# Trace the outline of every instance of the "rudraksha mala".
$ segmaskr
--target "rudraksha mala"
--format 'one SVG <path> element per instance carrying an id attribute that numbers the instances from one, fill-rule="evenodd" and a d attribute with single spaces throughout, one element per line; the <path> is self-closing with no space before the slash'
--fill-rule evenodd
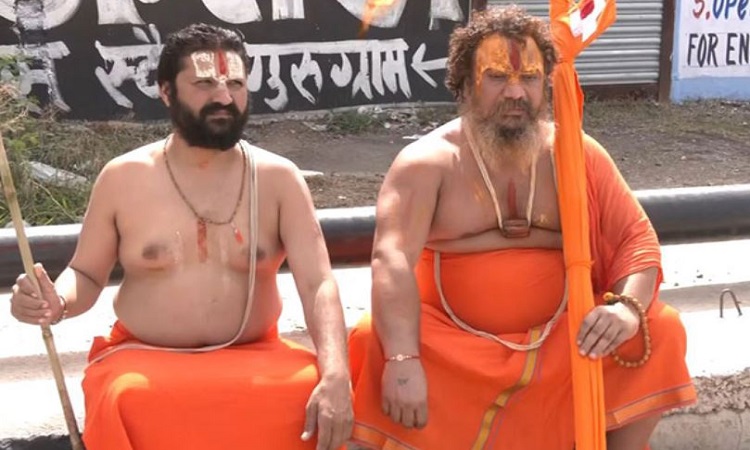
<path id="1" fill-rule="evenodd" d="M 639 316 L 641 329 L 642 329 L 644 340 L 644 353 L 641 359 L 637 361 L 628 361 L 624 360 L 613 351 L 612 357 L 618 365 L 628 368 L 635 368 L 643 366 L 648 360 L 651 354 L 651 339 L 646 312 L 641 302 L 634 297 L 622 294 L 615 294 L 608 292 L 604 294 L 603 298 L 607 305 L 611 305 L 622 302 L 636 310 Z"/>

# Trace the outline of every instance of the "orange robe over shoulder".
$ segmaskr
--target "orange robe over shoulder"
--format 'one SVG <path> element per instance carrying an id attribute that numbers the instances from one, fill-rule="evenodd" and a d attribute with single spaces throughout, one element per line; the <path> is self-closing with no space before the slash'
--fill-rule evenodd
<path id="1" fill-rule="evenodd" d="M 280 338 L 274 329 L 260 341 L 203 353 L 179 353 L 167 351 L 123 349 L 92 363 L 86 368 L 83 383 L 86 415 L 83 439 L 88 450 L 118 450 L 295 449 L 315 449 L 316 438 L 304 443 L 300 438 L 304 427 L 306 403 L 319 378 L 315 355 L 301 346 Z M 90 361 L 117 345 L 137 341 L 118 321 L 109 336 L 96 338 L 89 355 Z"/>
<path id="2" fill-rule="evenodd" d="M 428 380 L 428 424 L 423 430 L 407 429 L 392 422 L 381 410 L 381 380 L 384 361 L 381 345 L 367 317 L 353 330 L 349 339 L 355 395 L 355 442 L 370 448 L 387 449 L 459 450 L 470 449 L 527 450 L 531 449 L 572 450 L 575 441 L 568 320 L 565 312 L 541 347 L 528 352 L 514 351 L 494 341 L 468 333 L 456 325 L 442 307 L 436 284 L 440 282 L 447 302 L 456 315 L 473 327 L 520 344 L 537 340 L 545 323 L 553 316 L 564 294 L 565 268 L 562 250 L 531 248 L 459 254 L 438 254 L 426 248 L 415 270 L 421 298 L 421 358 Z M 591 247 L 593 260 L 592 281 L 596 301 L 620 279 L 648 267 L 660 267 L 660 247 L 652 225 L 606 152 L 592 138 L 584 137 Z M 632 369 L 621 368 L 610 357 L 603 360 L 607 429 L 612 429 L 644 417 L 695 402 L 696 394 L 685 363 L 686 335 L 676 310 L 658 301 L 656 289 L 648 314 L 652 337 L 652 357 L 643 367 Z M 625 359 L 638 360 L 644 351 L 641 333 L 621 346 L 617 352 Z M 435 278 L 434 264 L 439 256 L 441 265 L 440 280 Z"/>

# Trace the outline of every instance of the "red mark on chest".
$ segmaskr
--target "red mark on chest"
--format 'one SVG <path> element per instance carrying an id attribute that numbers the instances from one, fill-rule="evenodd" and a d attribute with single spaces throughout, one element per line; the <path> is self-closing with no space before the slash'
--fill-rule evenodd
<path id="1" fill-rule="evenodd" d="M 208 258 L 207 237 L 207 225 L 205 221 L 200 218 L 197 223 L 197 238 L 198 254 L 198 258 L 200 262 L 206 262 Z"/>
<path id="2" fill-rule="evenodd" d="M 510 53 L 509 57 L 512 68 L 517 73 L 521 68 L 521 51 L 520 47 L 518 43 L 512 40 L 511 39 L 509 43 L 510 47 Z"/>
<path id="3" fill-rule="evenodd" d="M 507 192 L 507 197 L 509 213 L 509 218 L 519 218 L 517 204 L 517 197 L 516 199 L 517 194 L 515 184 L 513 180 L 510 180 L 508 185 Z"/>
<path id="4" fill-rule="evenodd" d="M 244 243 L 244 238 L 241 232 L 237 226 L 233 223 L 232 225 L 233 227 L 233 231 L 236 242 L 241 245 Z"/>
<path id="5" fill-rule="evenodd" d="M 218 51 L 218 59 L 219 66 L 218 68 L 220 77 L 221 76 L 228 76 L 228 64 L 226 56 L 226 53 L 223 51 Z"/>

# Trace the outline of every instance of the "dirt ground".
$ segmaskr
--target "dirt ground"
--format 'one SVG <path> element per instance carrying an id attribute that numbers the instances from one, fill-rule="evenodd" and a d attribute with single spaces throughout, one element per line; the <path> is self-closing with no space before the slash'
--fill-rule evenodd
<path id="1" fill-rule="evenodd" d="M 586 103 L 584 125 L 586 131 L 604 145 L 633 189 L 665 188 L 750 183 L 750 103 L 722 101 L 688 103 L 679 105 L 659 104 L 649 101 L 593 101 Z M 318 208 L 374 205 L 382 177 L 401 148 L 455 115 L 453 106 L 427 110 L 404 109 L 383 111 L 367 110 L 372 119 L 363 124 L 361 113 L 339 118 L 336 122 L 323 118 L 305 120 L 290 118 L 249 125 L 248 138 L 257 145 L 288 157 L 302 169 L 323 172 L 322 176 L 307 178 Z"/>

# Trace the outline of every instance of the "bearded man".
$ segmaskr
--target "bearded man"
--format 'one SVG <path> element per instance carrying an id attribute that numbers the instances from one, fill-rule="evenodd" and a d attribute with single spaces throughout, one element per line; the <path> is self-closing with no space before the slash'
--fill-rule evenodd
<path id="1" fill-rule="evenodd" d="M 566 313 L 565 270 L 553 162 L 554 125 L 549 118 L 549 81 L 558 57 L 546 23 L 515 6 L 475 14 L 467 26 L 456 30 L 450 40 L 447 85 L 460 105 L 460 116 L 402 150 L 390 168 L 379 195 L 372 265 L 372 325 L 366 317 L 349 336 L 355 394 L 355 441 L 371 449 L 433 449 L 572 450 L 574 434 L 569 335 L 573 332 L 582 356 L 603 359 L 609 450 L 644 450 L 662 412 L 694 402 L 696 397 L 685 363 L 686 336 L 676 311 L 656 299 L 661 276 L 659 244 L 651 224 L 605 150 L 591 137 L 584 138 L 593 261 L 592 278 L 597 306 L 589 312 L 580 330 L 569 330 Z"/>
<path id="2" fill-rule="evenodd" d="M 86 312 L 96 302 L 117 260 L 124 270 L 124 278 L 113 303 L 117 319 L 110 336 L 94 339 L 83 383 L 86 411 L 84 441 L 88 450 L 241 449 L 338 449 L 350 436 L 353 418 L 344 322 L 336 284 L 308 188 L 292 162 L 240 140 L 249 112 L 247 81 L 248 61 L 243 42 L 235 32 L 207 25 L 192 25 L 171 35 L 164 45 L 157 72 L 161 98 L 169 109 L 174 128 L 172 135 L 114 159 L 104 167 L 94 186 L 75 254 L 66 270 L 52 283 L 41 266 L 36 267 L 42 294 L 37 296 L 28 278 L 21 276 L 13 289 L 11 312 L 18 320 L 33 324 L 56 322 Z M 295 279 L 317 355 L 278 337 L 277 324 L 282 305 L 276 282 L 277 271 L 285 257 Z"/>

